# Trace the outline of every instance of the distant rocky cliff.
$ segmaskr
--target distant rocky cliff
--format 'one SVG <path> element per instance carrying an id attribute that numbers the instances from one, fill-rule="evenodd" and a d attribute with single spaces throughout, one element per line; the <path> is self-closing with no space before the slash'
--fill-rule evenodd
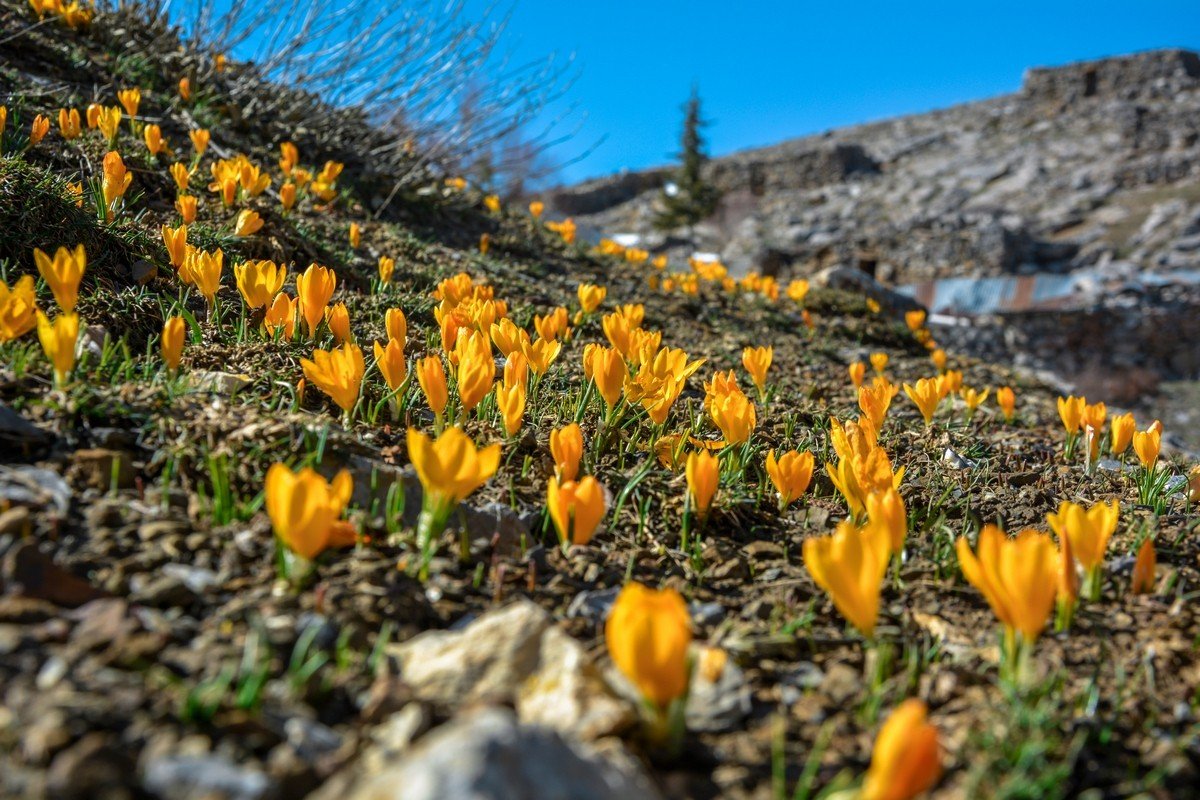
<path id="1" fill-rule="evenodd" d="M 1153 271 L 1200 266 L 1200 57 L 1189 51 L 1163 50 L 1060 67 L 1029 69 L 1018 93 L 938 111 L 845 128 L 715 159 L 708 165 L 710 178 L 726 192 L 720 211 L 695 231 L 694 241 L 654 233 L 651 223 L 658 193 L 671 172 L 662 168 L 604 178 L 555 191 L 551 209 L 603 232 L 642 234 L 653 249 L 694 247 L 720 252 L 731 268 L 810 273 L 835 264 L 859 266 L 885 282 L 912 283 L 933 278 L 1067 271 L 1123 260 Z"/>

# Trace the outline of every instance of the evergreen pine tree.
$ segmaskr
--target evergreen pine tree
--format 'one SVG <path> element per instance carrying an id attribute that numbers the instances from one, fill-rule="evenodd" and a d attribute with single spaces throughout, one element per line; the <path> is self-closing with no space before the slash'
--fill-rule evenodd
<path id="1" fill-rule="evenodd" d="M 681 142 L 680 167 L 674 182 L 676 190 L 673 194 L 664 190 L 660 198 L 662 209 L 655 221 L 656 227 L 667 230 L 683 226 L 691 226 L 712 214 L 719 200 L 719 193 L 716 187 L 706 182 L 702 175 L 702 168 L 707 159 L 701 130 L 707 123 L 701 116 L 701 106 L 697 88 L 693 86 L 691 94 L 683 108 L 685 117 Z"/>

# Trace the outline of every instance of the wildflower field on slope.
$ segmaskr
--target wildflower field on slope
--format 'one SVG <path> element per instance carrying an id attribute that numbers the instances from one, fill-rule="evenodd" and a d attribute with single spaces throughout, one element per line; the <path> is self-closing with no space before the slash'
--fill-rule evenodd
<path id="1" fill-rule="evenodd" d="M 510 205 L 404 152 L 372 160 L 382 135 L 360 115 L 306 97 L 307 116 L 262 112 L 290 90 L 258 81 L 253 65 L 182 47 L 172 29 L 138 5 L 94 15 L 78 5 L 0 1 L 0 685 L 0 795 L 19 797 L 402 797 L 402 772 L 486 704 L 509 709 L 519 725 L 546 729 L 621 790 L 590 786 L 594 796 L 817 798 L 1181 796 L 1198 781 L 1199 627 L 1194 616 L 1200 472 L 1170 445 L 1170 430 L 1052 390 L 1031 377 L 942 351 L 922 312 L 809 285 L 802 277 L 732 276 L 716 261 L 676 262 L 611 242 L 582 243 L 571 220 L 548 220 L 540 203 Z"/>

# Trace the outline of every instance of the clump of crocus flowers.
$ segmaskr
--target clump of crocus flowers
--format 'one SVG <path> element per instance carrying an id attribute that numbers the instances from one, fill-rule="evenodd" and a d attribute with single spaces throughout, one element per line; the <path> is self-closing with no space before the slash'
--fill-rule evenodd
<path id="1" fill-rule="evenodd" d="M 878 445 L 875 425 L 868 418 L 860 418 L 857 422 L 849 421 L 844 424 L 835 419 L 831 423 L 831 439 L 838 463 L 826 463 L 825 469 L 835 487 L 842 496 L 852 517 L 858 519 L 863 517 L 867 509 L 867 497 L 872 494 L 899 487 L 904 474 L 904 467 L 893 471 L 889 455 Z"/>

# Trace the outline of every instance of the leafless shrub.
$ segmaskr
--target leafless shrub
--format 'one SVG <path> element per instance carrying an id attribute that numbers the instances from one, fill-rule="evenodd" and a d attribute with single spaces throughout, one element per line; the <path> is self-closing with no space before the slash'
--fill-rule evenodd
<path id="1" fill-rule="evenodd" d="M 511 14 L 492 3 L 476 16 L 467 15 L 464 0 L 286 0 L 273 4 L 234 0 L 227 6 L 199 0 L 150 0 L 155 12 L 180 25 L 191 49 L 223 53 L 253 68 L 232 70 L 223 87 L 234 99 L 247 101 L 245 110 L 259 119 L 291 121 L 312 102 L 304 94 L 321 98 L 339 110 L 355 109 L 362 121 L 384 132 L 361 155 L 392 173 L 396 189 L 432 174 L 465 174 L 505 192 L 518 192 L 554 171 L 556 166 L 546 158 L 547 149 L 573 136 L 578 128 L 567 130 L 573 107 L 533 128 L 547 107 L 562 99 L 577 75 L 572 59 L 550 55 L 539 61 L 518 62 L 503 48 Z M 262 94 L 263 80 L 300 91 Z"/>

